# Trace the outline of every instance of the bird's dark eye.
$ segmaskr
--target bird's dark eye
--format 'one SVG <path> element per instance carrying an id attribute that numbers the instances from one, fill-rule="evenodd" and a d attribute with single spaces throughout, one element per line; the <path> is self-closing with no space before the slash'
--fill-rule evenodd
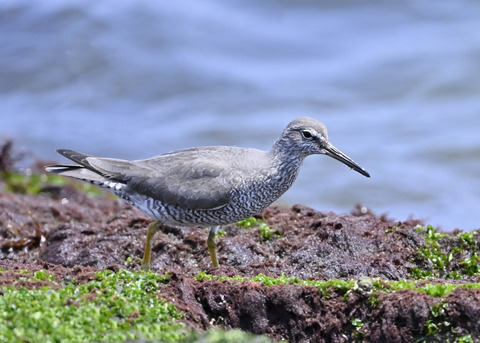
<path id="1" fill-rule="evenodd" d="M 303 138 L 311 140 L 313 137 L 312 133 L 310 131 L 306 130 L 302 130 L 301 133 Z"/>

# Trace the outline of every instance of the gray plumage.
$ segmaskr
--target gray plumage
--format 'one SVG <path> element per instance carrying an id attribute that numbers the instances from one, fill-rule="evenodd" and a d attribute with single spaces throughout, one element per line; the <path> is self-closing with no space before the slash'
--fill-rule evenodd
<path id="1" fill-rule="evenodd" d="M 334 148 L 329 142 L 325 125 L 311 118 L 303 117 L 291 122 L 269 152 L 248 148 L 220 146 L 192 148 L 164 154 L 149 159 L 132 161 L 98 157 L 63 149 L 58 152 L 79 165 L 58 165 L 46 167 L 47 171 L 88 181 L 104 187 L 138 207 L 148 215 L 169 224 L 180 225 L 223 225 L 247 218 L 259 212 L 280 197 L 294 182 L 304 158 L 311 154 L 329 154 L 328 150 Z M 343 162 L 368 177 L 370 175 L 341 153 L 345 158 Z"/>
<path id="2" fill-rule="evenodd" d="M 78 165 L 57 165 L 45 167 L 47 171 L 87 181 L 106 188 L 127 201 L 158 221 L 164 223 L 183 226 L 212 226 L 228 224 L 250 217 L 265 208 L 281 196 L 294 182 L 304 158 L 312 154 L 326 154 L 340 161 L 365 176 L 370 176 L 366 171 L 332 145 L 329 141 L 325 126 L 317 120 L 303 116 L 290 122 L 270 151 L 227 146 L 198 147 L 164 154 L 149 159 L 132 161 L 91 156 L 70 150 L 57 150 L 61 154 Z M 212 241 L 216 230 L 211 229 Z"/>

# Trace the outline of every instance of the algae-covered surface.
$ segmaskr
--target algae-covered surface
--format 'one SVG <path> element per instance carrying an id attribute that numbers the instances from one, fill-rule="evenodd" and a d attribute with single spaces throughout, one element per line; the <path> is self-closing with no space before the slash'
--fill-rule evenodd
<path id="1" fill-rule="evenodd" d="M 140 272 L 139 259 L 142 255 L 147 226 L 151 220 L 126 203 L 92 187 L 46 174 L 34 165 L 28 175 L 19 174 L 4 154 L 0 158 L 0 341 L 19 342 L 119 342 L 123 341 L 154 342 L 265 342 L 269 341 L 310 342 L 472 342 L 480 340 L 480 284 L 479 263 L 480 236 L 477 231 L 442 232 L 418 220 L 398 221 L 373 214 L 360 206 L 350 214 L 319 212 L 301 205 L 289 207 L 271 206 L 254 218 L 224 227 L 218 239 L 219 268 L 211 268 L 206 245 L 207 229 L 164 226 L 154 239 L 151 272 Z"/>

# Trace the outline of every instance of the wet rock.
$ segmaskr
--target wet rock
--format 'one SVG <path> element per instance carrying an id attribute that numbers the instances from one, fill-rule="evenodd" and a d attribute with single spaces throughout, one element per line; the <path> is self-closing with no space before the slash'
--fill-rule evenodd
<path id="1" fill-rule="evenodd" d="M 316 211 L 300 204 L 289 208 L 272 206 L 258 215 L 276 233 L 267 239 L 261 235 L 259 226 L 247 229 L 233 224 L 222 228 L 225 234 L 217 239 L 220 268 L 211 268 L 206 243 L 207 229 L 190 227 L 182 228 L 165 225 L 155 236 L 152 251 L 152 270 L 161 273 L 169 272 L 172 278 L 168 284 L 160 286 L 158 296 L 174 303 L 185 315 L 184 322 L 194 330 L 207 330 L 213 326 L 241 329 L 258 334 L 268 334 L 272 339 L 294 342 L 349 342 L 355 340 L 373 342 L 412 342 L 425 336 L 425 326 L 431 317 L 431 307 L 449 303 L 437 320 L 449 323 L 448 329 L 438 331 L 448 339 L 470 334 L 475 338 L 479 337 L 480 291 L 475 289 L 458 289 L 440 299 L 412 290 L 380 293 L 375 303 L 368 288 L 348 294 L 332 292 L 327 296 L 315 287 L 292 285 L 267 286 L 254 282 L 196 281 L 192 278 L 203 270 L 210 274 L 231 276 L 282 275 L 315 280 L 380 278 L 386 280 L 400 280 L 409 278 L 411 269 L 421 262 L 417 253 L 419 246 L 425 244 L 425 237 L 413 229 L 420 222 L 415 220 L 401 222 L 374 216 L 371 212 L 360 209 L 353 214 L 340 214 Z M 0 273 L 0 285 L 13 284 L 19 277 L 21 269 L 33 272 L 46 268 L 60 285 L 75 280 L 78 284 L 95 279 L 95 272 L 104 269 L 118 270 L 122 268 L 139 271 L 139 259 L 143 253 L 146 228 L 151 221 L 136 209 L 117 199 L 90 197 L 75 189 L 61 187 L 52 192 L 37 196 L 0 192 L 0 265 L 6 272 Z M 50 281 L 26 281 L 21 285 L 30 289 L 46 286 L 61 287 Z M 478 275 L 468 280 L 450 282 L 478 282 Z M 444 239 L 446 245 L 453 244 L 453 240 Z M 440 283 L 444 280 L 428 280 Z"/>

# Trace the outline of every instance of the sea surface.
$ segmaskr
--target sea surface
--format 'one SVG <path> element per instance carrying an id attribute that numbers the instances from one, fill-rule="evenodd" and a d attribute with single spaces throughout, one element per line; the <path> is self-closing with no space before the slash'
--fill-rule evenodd
<path id="1" fill-rule="evenodd" d="M 402 1 L 252 1 L 192 1 L 118 0 L 62 1 L 0 0 L 0 142 L 11 137 L 19 148 L 32 151 L 42 159 L 65 161 L 54 149 L 69 148 L 96 155 L 132 159 L 145 158 L 177 149 L 203 145 L 233 145 L 269 149 L 287 123 L 298 116 L 311 116 L 325 123 L 332 143 L 368 171 L 372 177 L 368 179 L 326 156 L 311 156 L 306 159 L 296 183 L 280 200 L 285 204 L 301 203 L 319 210 L 349 213 L 359 204 L 395 219 L 419 218 L 447 230 L 458 227 L 467 231 L 480 227 L 480 2 L 476 0 Z"/>

